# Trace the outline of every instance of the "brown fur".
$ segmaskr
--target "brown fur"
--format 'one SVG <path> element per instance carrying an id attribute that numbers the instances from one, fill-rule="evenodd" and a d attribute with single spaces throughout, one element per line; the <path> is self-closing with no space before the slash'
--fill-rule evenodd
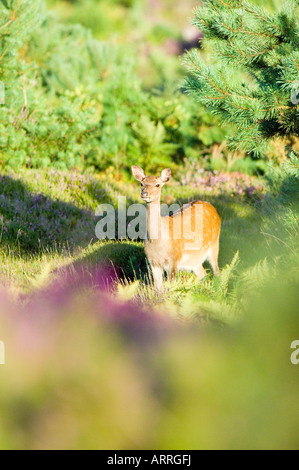
<path id="1" fill-rule="evenodd" d="M 145 251 L 151 265 L 156 286 L 160 289 L 162 284 L 164 269 L 170 279 L 174 279 L 178 269 L 191 270 L 202 279 L 206 274 L 202 264 L 209 260 L 215 275 L 219 274 L 218 260 L 219 248 L 219 240 L 221 228 L 221 219 L 215 208 L 209 203 L 202 201 L 195 201 L 185 206 L 170 216 L 161 216 L 160 209 L 161 188 L 169 181 L 171 174 L 169 169 L 164 170 L 160 177 L 146 176 L 141 168 L 133 166 L 132 170 L 136 179 L 141 182 L 142 187 L 141 196 L 147 203 L 148 238 L 145 243 Z"/>

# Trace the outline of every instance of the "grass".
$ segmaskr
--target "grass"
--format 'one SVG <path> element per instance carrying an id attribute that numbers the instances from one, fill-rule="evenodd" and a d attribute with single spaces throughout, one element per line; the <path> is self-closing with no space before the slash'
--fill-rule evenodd
<path id="1" fill-rule="evenodd" d="M 153 305 L 157 310 L 162 306 L 173 316 L 185 320 L 196 316 L 204 320 L 209 316 L 224 322 L 232 315 L 233 293 L 236 278 L 258 262 L 261 258 L 261 246 L 265 246 L 265 237 L 261 228 L 264 222 L 260 206 L 267 184 L 263 178 L 252 178 L 239 173 L 226 174 L 204 173 L 182 184 L 175 180 L 163 189 L 163 202 L 170 204 L 177 202 L 183 204 L 195 199 L 205 199 L 215 205 L 222 218 L 220 262 L 221 274 L 219 279 L 214 279 L 207 265 L 209 275 L 201 282 L 191 273 L 179 273 L 175 282 L 164 284 L 164 293 L 158 294 L 152 287 L 150 271 L 144 253 L 142 242 L 129 240 L 119 241 L 97 241 L 95 235 L 95 227 L 97 220 L 94 214 L 98 204 L 107 203 L 117 207 L 119 195 L 127 197 L 127 205 L 139 202 L 139 186 L 123 180 L 116 181 L 112 173 L 101 174 L 97 176 L 84 175 L 74 172 L 70 174 L 59 171 L 22 170 L 18 174 L 10 173 L 1 176 L 0 204 L 2 216 L 2 229 L 0 255 L 2 279 L 16 290 L 27 292 L 42 286 L 71 267 L 82 267 L 91 272 L 98 266 L 104 264 L 112 267 L 117 275 L 116 295 L 141 303 Z"/>

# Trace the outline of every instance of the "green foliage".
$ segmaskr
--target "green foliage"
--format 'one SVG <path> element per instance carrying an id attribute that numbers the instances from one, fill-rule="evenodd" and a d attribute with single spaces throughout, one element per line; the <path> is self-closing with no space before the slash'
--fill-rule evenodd
<path id="1" fill-rule="evenodd" d="M 47 3 L 51 8 L 55 7 L 55 12 L 59 14 L 63 21 L 73 24 L 82 24 L 85 28 L 90 29 L 95 36 L 106 40 L 111 35 L 111 31 L 116 31 L 120 34 L 127 34 L 134 25 L 134 12 L 143 2 L 143 0 L 71 0 L 48 0 Z"/>
<path id="2" fill-rule="evenodd" d="M 11 157 L 13 154 L 16 162 L 26 163 L 26 156 L 25 151 L 22 145 L 24 138 L 24 132 L 21 125 L 26 121 L 28 114 L 27 104 L 28 102 L 28 95 L 31 91 L 33 77 L 31 65 L 26 63 L 20 56 L 20 51 L 31 30 L 37 23 L 39 19 L 39 2 L 34 2 L 27 0 L 21 2 L 14 0 L 9 2 L 1 1 L 0 6 L 1 13 L 0 20 L 0 80 L 3 88 L 4 94 L 0 107 L 0 148 L 1 152 L 5 149 Z M 1 161 L 6 160 L 6 157 L 0 156 Z"/>
<path id="3" fill-rule="evenodd" d="M 269 195 L 269 200 L 276 199 L 282 204 L 291 204 L 295 203 L 299 201 L 299 156 L 295 152 L 291 152 L 289 156 L 288 160 L 284 161 L 280 168 L 273 167 L 271 171 L 268 176 L 271 186 L 271 192 Z"/>
<path id="4" fill-rule="evenodd" d="M 174 87 L 160 91 L 145 91 L 137 74 L 137 64 L 132 52 L 114 40 L 106 42 L 95 40 L 89 31 L 80 25 L 64 24 L 35 2 L 28 0 L 21 9 L 17 8 L 18 20 L 10 22 L 13 6 L 3 17 L 2 37 L 3 65 L 1 76 L 6 89 L 6 102 L 1 107 L 0 163 L 2 167 L 17 168 L 23 167 L 38 168 L 54 167 L 61 169 L 79 168 L 99 171 L 112 167 L 120 170 L 129 168 L 133 164 L 140 164 L 153 171 L 162 166 L 173 166 L 187 156 L 197 157 L 215 143 L 221 143 L 225 133 L 219 130 L 218 122 L 205 113 L 198 113 L 194 105 L 180 91 L 174 91 Z M 7 43 L 11 51 L 6 57 Z"/>
<path id="5" fill-rule="evenodd" d="M 299 66 L 298 45 L 299 31 L 297 18 L 297 1 L 287 2 L 280 11 L 270 13 L 265 9 L 245 1 L 233 0 L 228 4 L 218 0 L 208 0 L 202 7 L 198 8 L 195 14 L 194 24 L 203 31 L 206 45 L 210 45 L 213 50 L 211 61 L 208 65 L 199 55 L 195 49 L 186 55 L 186 64 L 189 72 L 186 82 L 187 91 L 199 102 L 225 122 L 237 125 L 237 132 L 230 140 L 234 148 L 243 149 L 256 155 L 264 155 L 268 142 L 274 137 L 299 136 L 298 104 L 291 97 L 299 77 Z"/>
<path id="6" fill-rule="evenodd" d="M 21 2 L 17 0 L 1 0 L 0 7 L 1 7 L 0 32 L 0 51 L 1 77 L 5 82 L 6 86 L 7 98 L 14 96 L 12 79 L 18 77 L 24 70 L 25 65 L 18 57 L 18 53 L 31 30 L 39 22 L 39 14 L 40 4 L 39 0 L 33 3 L 31 0 L 25 0 Z"/>

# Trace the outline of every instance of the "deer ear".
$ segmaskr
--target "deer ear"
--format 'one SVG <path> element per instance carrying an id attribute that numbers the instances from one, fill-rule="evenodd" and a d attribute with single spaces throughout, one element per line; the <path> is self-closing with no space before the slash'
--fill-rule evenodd
<path id="1" fill-rule="evenodd" d="M 167 169 L 163 170 L 161 174 L 161 179 L 163 183 L 167 183 L 171 178 L 171 171 L 168 167 Z"/>
<path id="2" fill-rule="evenodd" d="M 144 171 L 140 167 L 136 166 L 132 166 L 132 172 L 135 179 L 141 182 L 145 177 Z"/>

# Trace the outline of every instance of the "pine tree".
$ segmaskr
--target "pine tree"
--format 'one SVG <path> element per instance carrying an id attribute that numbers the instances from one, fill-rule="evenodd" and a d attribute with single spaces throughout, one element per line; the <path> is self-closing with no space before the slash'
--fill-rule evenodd
<path id="1" fill-rule="evenodd" d="M 299 137 L 299 41 L 298 10 L 299 0 L 294 0 L 284 3 L 280 11 L 270 12 L 245 0 L 206 0 L 205 5 L 196 9 L 194 23 L 204 34 L 204 48 L 209 52 L 202 57 L 195 49 L 186 55 L 186 61 L 188 76 L 185 82 L 186 91 L 200 103 L 214 114 L 219 116 L 224 123 L 234 124 L 236 128 L 235 134 L 229 141 L 231 147 L 249 152 L 257 156 L 263 156 L 271 139 L 283 136 L 291 141 Z"/>
<path id="2" fill-rule="evenodd" d="M 33 28 L 39 21 L 39 15 L 40 5 L 39 0 L 0 0 L 0 80 L 5 92 L 5 100 L 7 106 L 15 105 L 18 99 L 26 105 L 27 102 L 24 88 L 24 83 L 22 79 L 26 65 L 25 61 L 21 60 L 19 53 L 26 39 Z"/>
<path id="3" fill-rule="evenodd" d="M 33 85 L 32 85 L 34 74 L 34 66 L 25 60 L 22 49 L 28 38 L 34 26 L 38 23 L 40 18 L 39 13 L 40 4 L 38 0 L 0 0 L 0 166 L 9 161 L 16 166 L 27 163 L 28 159 L 23 143 L 26 138 L 26 130 L 23 129 L 23 123 L 27 121 L 30 112 L 29 107 Z"/>

